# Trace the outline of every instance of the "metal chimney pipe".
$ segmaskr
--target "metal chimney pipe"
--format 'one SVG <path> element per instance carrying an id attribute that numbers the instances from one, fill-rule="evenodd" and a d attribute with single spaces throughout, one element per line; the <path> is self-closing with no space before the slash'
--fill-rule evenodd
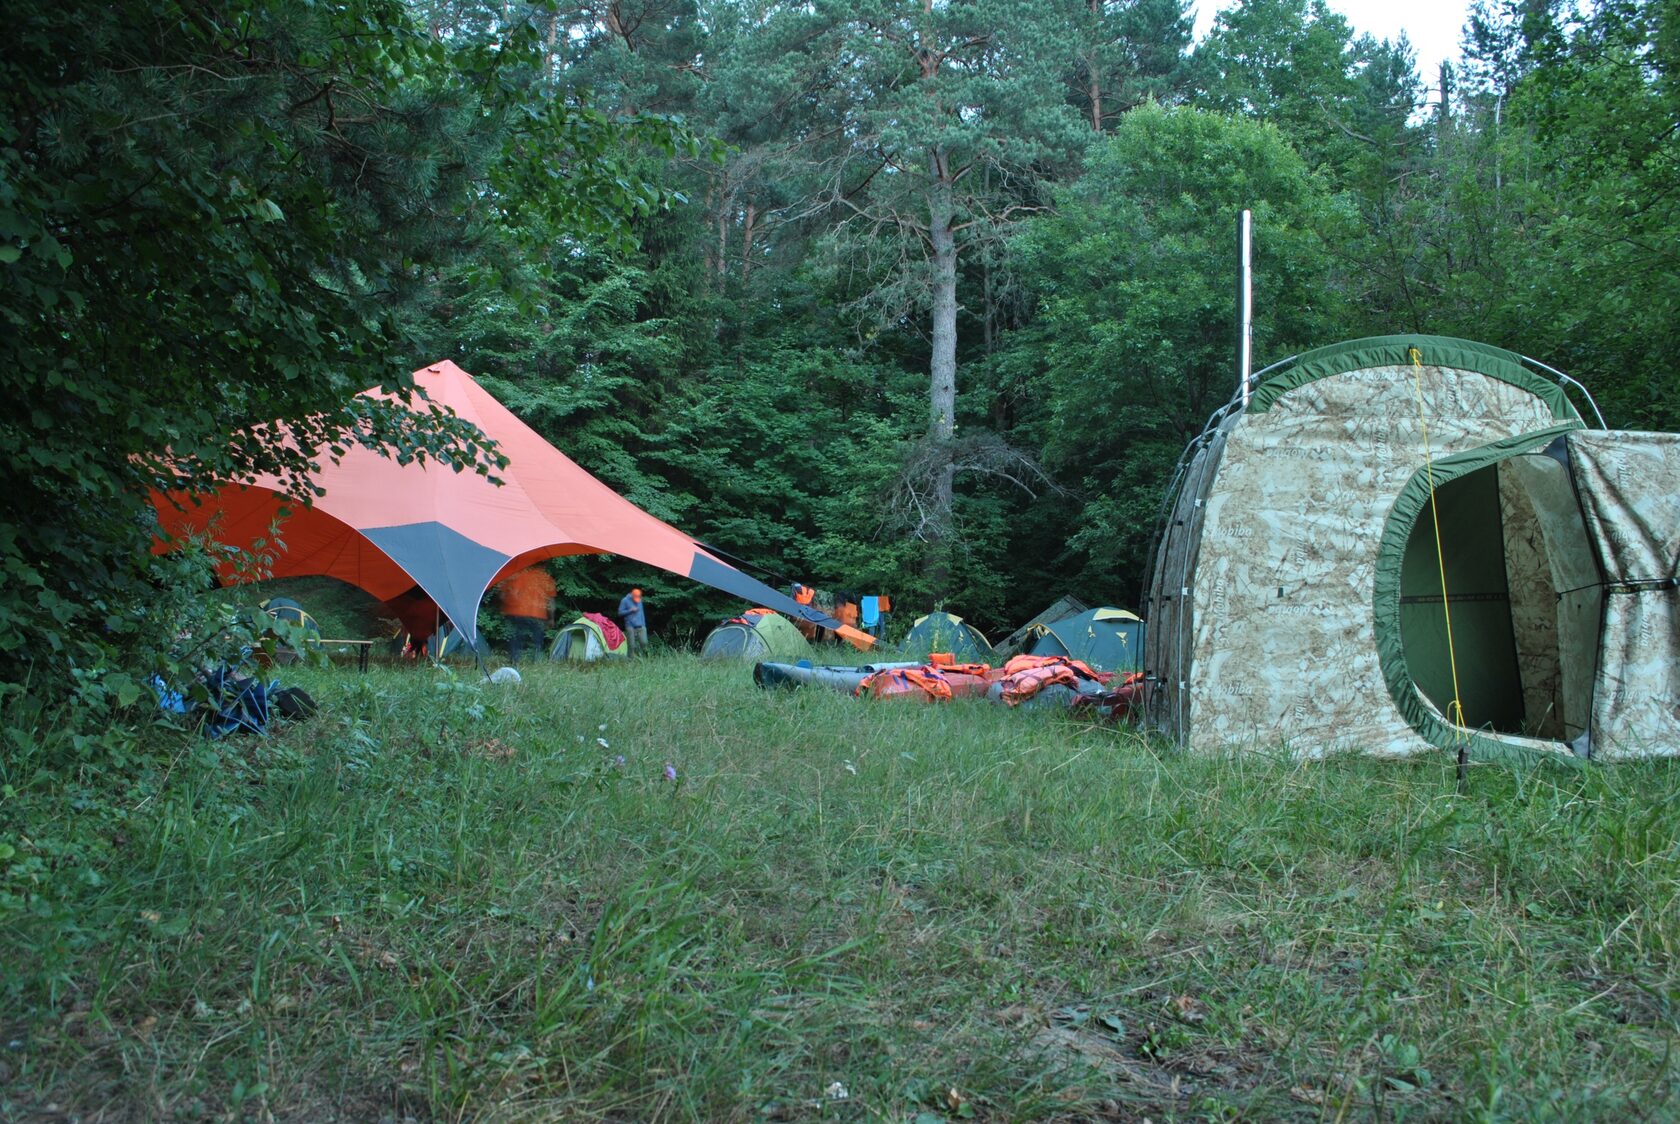
<path id="1" fill-rule="evenodd" d="M 1238 330 L 1237 362 L 1241 400 L 1245 410 L 1249 402 L 1252 358 L 1252 213 L 1245 208 L 1240 214 L 1238 226 L 1239 254 L 1238 292 L 1237 296 Z"/>

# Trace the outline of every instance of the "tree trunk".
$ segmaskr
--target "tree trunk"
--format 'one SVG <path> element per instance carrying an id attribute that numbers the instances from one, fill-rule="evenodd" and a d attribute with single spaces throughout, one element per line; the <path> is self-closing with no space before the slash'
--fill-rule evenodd
<path id="1" fill-rule="evenodd" d="M 949 445 L 955 434 L 957 306 L 956 295 L 957 263 L 952 187 L 945 175 L 943 154 L 936 152 L 932 157 L 934 181 L 929 196 L 930 237 L 933 251 L 932 303 L 932 350 L 930 366 L 930 412 L 928 436 L 933 443 Z M 949 545 L 946 541 L 952 526 L 954 468 L 946 456 L 937 462 L 929 512 L 928 538 L 934 546 L 929 571 L 935 597 L 943 597 L 949 584 Z"/>
<path id="2" fill-rule="evenodd" d="M 929 435 L 936 440 L 948 441 L 953 437 L 956 369 L 956 314 L 957 252 L 953 227 L 954 213 L 951 184 L 937 178 L 930 190 L 930 237 L 933 251 L 931 388 Z"/>
<path id="3" fill-rule="evenodd" d="M 1103 131 L 1102 93 L 1098 60 L 1099 52 L 1094 42 L 1087 60 L 1088 86 L 1087 92 L 1090 108 L 1090 122 L 1093 130 L 1099 134 Z M 1101 0 L 1088 0 L 1088 10 L 1094 22 L 1100 19 L 1102 12 Z"/>
<path id="4" fill-rule="evenodd" d="M 702 240 L 703 270 L 714 283 L 717 272 L 717 256 L 709 243 Z M 709 215 L 718 213 L 717 202 L 717 192 L 715 183 L 707 187 L 702 212 Z"/>
<path id="5" fill-rule="evenodd" d="M 743 259 L 741 275 L 743 283 L 749 278 L 753 263 L 754 245 L 756 234 L 755 224 L 757 215 L 755 203 L 749 200 L 746 206 L 742 235 Z"/>
<path id="6" fill-rule="evenodd" d="M 716 268 L 720 292 L 725 285 L 728 272 L 728 252 L 729 226 L 734 206 L 735 196 L 734 191 L 729 186 L 726 172 L 724 184 L 720 189 L 720 197 L 717 214 Z"/>

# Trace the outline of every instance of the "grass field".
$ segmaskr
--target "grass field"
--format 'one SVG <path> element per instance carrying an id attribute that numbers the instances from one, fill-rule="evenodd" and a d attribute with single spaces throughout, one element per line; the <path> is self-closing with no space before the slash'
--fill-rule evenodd
<path id="1" fill-rule="evenodd" d="M 211 745 L 184 737 L 108 814 L 89 813 L 95 782 L 29 786 L 29 761 L 1 762 L 0 838 L 11 852 L 0 898 L 0 1119 L 517 1120 L 1556 1120 L 1680 1118 L 1680 1077 L 1671 1054 L 1680 1026 L 1680 772 L 1673 766 L 1482 766 L 1460 798 L 1446 761 L 1297 763 L 1265 754 L 1190 759 L 1133 735 L 976 702 L 926 707 L 752 689 L 747 669 L 670 656 L 619 668 L 536 667 L 522 685 L 497 688 L 426 668 L 289 672 L 324 703 L 321 715 L 270 737 Z"/>

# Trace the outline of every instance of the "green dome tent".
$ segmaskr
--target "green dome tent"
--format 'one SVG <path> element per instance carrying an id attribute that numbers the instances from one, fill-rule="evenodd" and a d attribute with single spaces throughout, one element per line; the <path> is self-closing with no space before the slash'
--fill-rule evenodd
<path id="1" fill-rule="evenodd" d="M 1039 626 L 1023 650 L 1028 654 L 1069 656 L 1100 670 L 1122 672 L 1141 670 L 1144 624 L 1134 613 L 1110 607 L 1100 607 Z"/>
<path id="2" fill-rule="evenodd" d="M 995 656 L 992 646 L 981 632 L 954 615 L 936 611 L 919 618 L 906 636 L 903 647 L 907 654 L 926 655 L 936 652 L 948 652 L 959 662 L 991 662 Z"/>
<path id="3" fill-rule="evenodd" d="M 318 635 L 320 630 L 316 621 L 297 601 L 284 597 L 272 597 L 261 602 L 259 607 L 271 617 L 284 621 L 293 626 Z"/>
<path id="4" fill-rule="evenodd" d="M 614 646 L 602 624 L 605 619 L 593 614 L 582 614 L 559 630 L 550 645 L 549 658 L 555 660 L 592 661 L 605 658 L 627 658 L 630 647 L 621 631 Z"/>
<path id="5" fill-rule="evenodd" d="M 476 637 L 476 643 L 469 643 L 466 634 L 446 621 L 443 626 L 428 639 L 426 647 L 427 655 L 434 659 L 471 658 L 483 658 L 489 656 L 489 643 L 481 636 Z"/>
<path id="6" fill-rule="evenodd" d="M 706 637 L 701 650 L 702 657 L 778 661 L 787 662 L 811 658 L 812 651 L 807 641 L 788 619 L 768 610 L 759 609 L 720 624 Z"/>
<path id="7" fill-rule="evenodd" d="M 297 601 L 284 597 L 272 597 L 261 602 L 259 607 L 269 616 L 278 622 L 285 622 L 291 629 L 284 635 L 278 632 L 272 633 L 278 642 L 274 657 L 276 663 L 287 664 L 294 662 L 301 653 L 292 641 L 300 640 L 306 643 L 320 638 L 320 629 L 318 623 Z"/>

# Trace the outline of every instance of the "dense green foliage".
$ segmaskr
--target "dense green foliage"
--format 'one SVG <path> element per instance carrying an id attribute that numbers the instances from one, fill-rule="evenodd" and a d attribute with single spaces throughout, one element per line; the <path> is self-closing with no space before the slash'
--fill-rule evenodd
<path id="1" fill-rule="evenodd" d="M 0 660 L 94 673 L 156 625 L 135 614 L 159 584 L 145 555 L 144 487 L 178 469 L 227 475 L 279 467 L 273 442 L 225 439 L 238 426 L 288 417 L 316 443 L 389 437 L 390 417 L 345 418 L 345 395 L 447 355 L 477 373 L 560 446 L 636 501 L 779 579 L 888 592 L 916 610 L 939 602 L 997 629 L 1068 590 L 1092 602 L 1133 602 L 1166 464 L 1231 383 L 1230 239 L 1237 210 L 1257 211 L 1259 360 L 1370 332 L 1413 330 L 1484 338 L 1564 367 L 1594 389 L 1614 425 L 1676 422 L 1675 19 L 1672 4 L 1604 2 L 1566 19 L 1556 1 L 1480 5 L 1468 29 L 1465 74 L 1416 75 L 1408 46 L 1360 37 L 1319 0 L 1243 0 L 1196 45 L 1174 0 L 781 3 L 776 0 L 627 0 L 589 5 L 373 0 L 326 8 L 260 0 L 203 9 L 154 0 L 113 6 L 24 5 L 5 47 L 0 266 L 7 323 L 0 368 L 14 408 L 0 424 L 5 582 L 0 602 Z M 559 567 L 573 598 L 606 601 L 625 579 L 651 587 L 657 623 L 687 630 L 728 606 L 689 586 L 600 560 Z M 437 419 L 403 449 L 473 459 L 472 435 Z M 681 148 L 645 114 L 676 118 L 701 143 Z"/>
<path id="2" fill-rule="evenodd" d="M 305 676 L 325 712 L 266 741 L 192 742 L 139 776 L 121 801 L 90 805 L 85 784 L 43 787 L 24 796 L 43 838 L 10 857 L 0 888 L 0 1118 L 117 1115 L 165 1119 L 872 1120 L 1663 1120 L 1675 1115 L 1680 859 L 1672 838 L 1680 771 L 1656 761 L 1599 769 L 1505 765 L 1474 770 L 1471 797 L 1455 796 L 1450 762 L 1162 756 L 1145 740 L 973 701 L 938 708 L 756 690 L 738 669 L 675 656 L 623 668 L 538 667 L 515 689 L 467 683 L 423 667 Z"/>
<path id="3" fill-rule="evenodd" d="M 159 610 L 191 576 L 150 558 L 150 487 L 271 472 L 294 479 L 309 459 L 356 441 L 487 470 L 473 427 L 434 410 L 418 424 L 407 410 L 349 400 L 370 383 L 401 389 L 413 366 L 412 310 L 442 270 L 463 262 L 485 277 L 535 218 L 556 230 L 623 239 L 625 219 L 662 201 L 658 187 L 631 182 L 620 147 L 640 138 L 672 145 L 668 127 L 628 127 L 552 92 L 535 31 L 503 34 L 496 42 L 444 42 L 428 34 L 398 0 L 312 6 L 264 0 L 215 5 L 146 0 L 129 4 L 12 4 L 0 60 L 0 386 L 9 405 L 0 418 L 0 681 L 29 677 L 38 693 L 74 684 L 91 705 L 103 699 L 105 672 L 117 668 L 120 700 L 133 698 L 130 674 L 164 654 L 178 623 Z M 285 418 L 295 444 L 277 442 L 265 425 Z"/>
<path id="4" fill-rule="evenodd" d="M 1330 250 L 1352 224 L 1300 157 L 1272 127 L 1193 109 L 1150 106 L 1129 113 L 1112 136 L 1090 150 L 1084 174 L 1059 195 L 1057 214 L 1039 221 L 1016 242 L 1015 261 L 1037 281 L 1038 315 L 1010 335 L 1001 364 L 1017 363 L 1040 418 L 1032 437 L 1050 469 L 1078 489 L 1082 500 L 1058 565 L 1078 589 L 1125 590 L 1136 577 L 1135 563 L 1154 528 L 1159 482 L 1166 479 L 1186 442 L 1231 394 L 1230 268 L 1231 226 L 1224 218 L 1248 206 L 1266 237 L 1257 264 L 1256 302 L 1274 312 L 1256 324 L 1255 347 L 1261 355 L 1332 335 L 1348 317 L 1343 272 Z"/>
<path id="5" fill-rule="evenodd" d="M 1507 346 L 1568 370 L 1597 393 L 1612 424 L 1670 426 L 1676 418 L 1673 248 L 1680 226 L 1667 185 L 1675 156 L 1672 5 L 1603 4 L 1572 23 L 1543 2 L 1477 9 L 1465 73 L 1416 74 L 1410 47 L 1354 35 L 1344 19 L 1315 0 L 1247 0 L 1222 13 L 1208 39 L 1192 46 L 1184 13 L 1170 2 L 956 3 L 786 4 L 766 0 L 643 0 L 556 10 L 558 70 L 624 113 L 655 106 L 729 147 L 721 163 L 677 161 L 648 170 L 690 204 L 635 224 L 641 241 L 630 253 L 569 252 L 539 321 L 470 285 L 429 319 L 435 349 L 496 380 L 558 443 L 629 494 L 722 548 L 822 586 L 880 589 L 919 611 L 940 601 L 991 629 L 1015 623 L 1062 591 L 1122 605 L 1135 602 L 1159 492 L 1180 446 L 1233 386 L 1232 231 L 1241 207 L 1257 212 L 1257 360 L 1263 364 L 1320 344 L 1391 330 L 1455 334 Z M 711 600 L 667 586 L 656 603 L 657 621 L 692 627 Z M 579 594 L 604 599 L 633 570 L 601 564 L 566 572 Z M 951 472 L 950 521 L 937 519 L 939 473 Z M 939 382 L 954 370 L 955 412 L 945 418 Z M 954 282 L 954 318 L 942 319 L 945 281 Z"/>

